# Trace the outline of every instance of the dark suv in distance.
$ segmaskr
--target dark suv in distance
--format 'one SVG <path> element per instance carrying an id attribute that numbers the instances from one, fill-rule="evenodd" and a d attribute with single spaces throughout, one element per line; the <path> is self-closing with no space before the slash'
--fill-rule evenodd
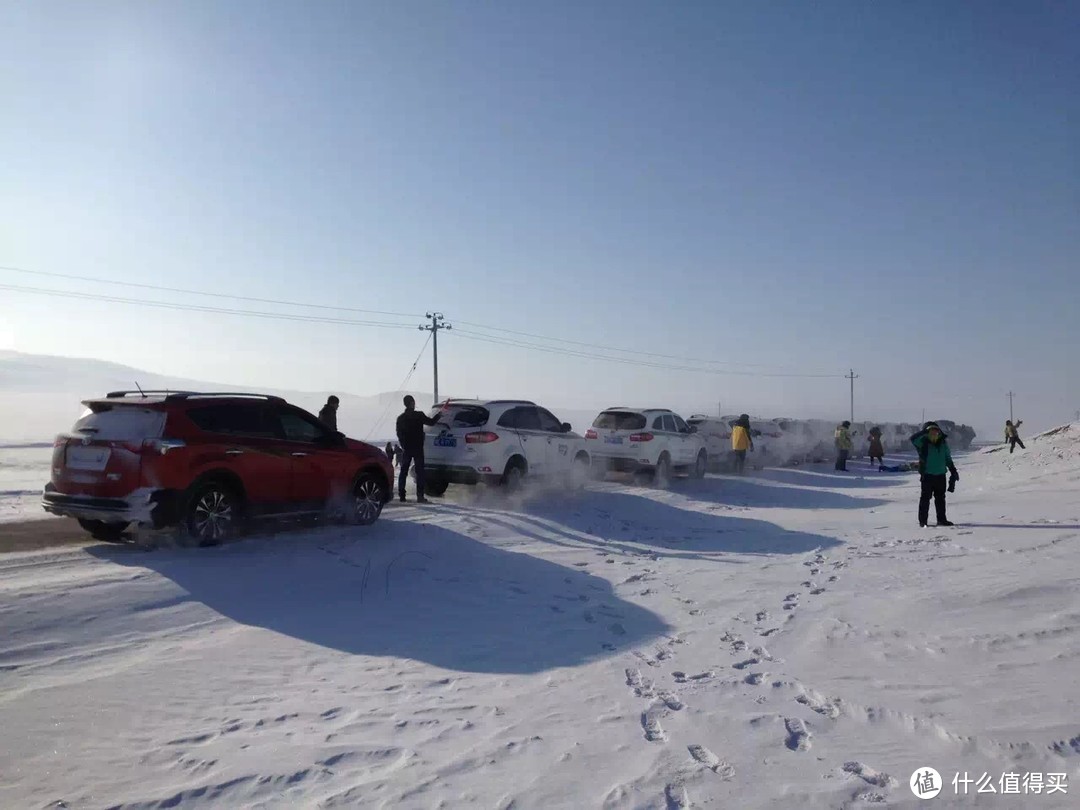
<path id="1" fill-rule="evenodd" d="M 68 433 L 56 437 L 50 480 L 43 493 L 43 509 L 55 515 L 73 517 L 98 540 L 117 540 L 131 522 L 157 529 L 176 526 L 202 545 L 213 545 L 236 534 L 254 519 L 327 515 L 363 526 L 375 522 L 392 493 L 393 468 L 383 450 L 333 431 L 309 413 L 273 395 L 146 391 L 119 391 L 83 403 L 88 409 Z"/>

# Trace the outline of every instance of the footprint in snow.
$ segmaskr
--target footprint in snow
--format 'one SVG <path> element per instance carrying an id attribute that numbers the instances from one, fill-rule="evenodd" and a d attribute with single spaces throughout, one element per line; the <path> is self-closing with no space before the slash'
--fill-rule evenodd
<path id="1" fill-rule="evenodd" d="M 761 685 L 768 673 L 751 673 L 744 678 L 744 683 L 754 686 Z"/>
<path id="2" fill-rule="evenodd" d="M 759 633 L 759 635 L 763 637 L 768 637 L 780 631 L 780 628 L 773 627 L 775 628 L 770 628 Z"/>
<path id="3" fill-rule="evenodd" d="M 789 749 L 793 751 L 807 751 L 811 748 L 810 734 L 804 721 L 798 718 L 786 718 L 785 725 L 788 735 L 786 740 L 786 744 Z"/>
<path id="4" fill-rule="evenodd" d="M 627 632 L 624 626 L 620 623 L 616 622 L 609 625 L 607 629 L 611 633 L 615 635 L 620 636 L 626 635 Z"/>
<path id="5" fill-rule="evenodd" d="M 762 662 L 757 658 L 751 658 L 735 664 L 733 666 L 735 669 L 742 670 L 752 666 L 756 666 Z"/>
<path id="6" fill-rule="evenodd" d="M 757 622 L 763 622 L 768 621 L 771 617 L 770 613 L 766 610 L 761 610 L 757 612 L 755 617 Z"/>
<path id="7" fill-rule="evenodd" d="M 668 738 L 661 725 L 657 716 L 650 711 L 644 711 L 641 716 L 641 722 L 646 740 L 653 742 L 666 742 Z"/>
<path id="8" fill-rule="evenodd" d="M 828 579 L 829 582 L 834 582 L 838 580 L 838 577 L 835 575 L 831 575 Z"/>
<path id="9" fill-rule="evenodd" d="M 840 709 L 836 702 L 824 702 L 809 695 L 805 694 L 800 694 L 795 699 L 797 702 L 810 708 L 815 712 L 831 719 L 837 718 L 840 714 Z"/>
<path id="10" fill-rule="evenodd" d="M 686 790 L 684 786 L 675 784 L 668 784 L 665 788 L 665 796 L 667 804 L 667 810 L 689 810 L 691 804 Z"/>
<path id="11" fill-rule="evenodd" d="M 696 762 L 718 774 L 725 780 L 730 779 L 734 776 L 735 772 L 734 766 L 723 760 L 713 752 L 704 746 L 698 745 L 689 745 L 688 750 L 691 756 Z"/>
<path id="12" fill-rule="evenodd" d="M 673 692 L 667 691 L 662 691 L 658 693 L 659 697 L 667 707 L 673 711 L 681 711 L 686 705 Z"/>
<path id="13" fill-rule="evenodd" d="M 810 591 L 811 595 L 819 595 L 827 590 L 823 587 L 817 587 Z"/>
<path id="14" fill-rule="evenodd" d="M 635 668 L 627 668 L 625 671 L 627 685 L 631 687 L 637 697 L 650 699 L 656 696 L 654 686 L 652 681 L 642 677 L 640 671 Z"/>
<path id="15" fill-rule="evenodd" d="M 843 771 L 858 776 L 869 784 L 882 788 L 889 788 L 898 786 L 900 782 L 886 773 L 880 772 L 858 761 L 848 761 L 842 767 Z"/>

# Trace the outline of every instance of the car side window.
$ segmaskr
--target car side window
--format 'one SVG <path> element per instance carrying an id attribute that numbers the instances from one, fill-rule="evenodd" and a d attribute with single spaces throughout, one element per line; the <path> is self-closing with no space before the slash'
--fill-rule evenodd
<path id="1" fill-rule="evenodd" d="M 189 418 L 201 429 L 210 433 L 258 438 L 280 438 L 280 434 L 267 408 L 259 403 L 216 403 L 207 406 L 192 408 L 188 413 Z"/>
<path id="2" fill-rule="evenodd" d="M 689 425 L 678 415 L 674 415 L 674 420 L 676 428 L 679 433 L 689 433 L 690 429 Z"/>
<path id="3" fill-rule="evenodd" d="M 515 429 L 519 428 L 520 414 L 525 408 L 519 407 L 514 407 L 507 410 L 498 420 L 497 425 L 500 427 Z"/>
<path id="4" fill-rule="evenodd" d="M 657 416 L 654 420 L 652 426 L 652 430 L 659 431 L 663 431 L 664 429 L 662 416 Z"/>
<path id="5" fill-rule="evenodd" d="M 282 427 L 286 440 L 297 442 L 313 443 L 329 435 L 327 429 L 316 420 L 298 411 L 284 410 L 278 412 L 278 417 Z"/>
<path id="6" fill-rule="evenodd" d="M 671 415 L 663 415 L 663 430 L 670 432 L 676 432 L 676 428 L 674 420 Z"/>
<path id="7" fill-rule="evenodd" d="M 541 430 L 540 423 L 540 416 L 536 407 L 522 407 L 517 418 L 517 427 L 522 430 L 537 431 Z"/>
<path id="8" fill-rule="evenodd" d="M 541 408 L 535 409 L 539 419 L 539 430 L 546 432 L 557 433 L 562 433 L 562 424 L 555 416 L 545 409 Z"/>

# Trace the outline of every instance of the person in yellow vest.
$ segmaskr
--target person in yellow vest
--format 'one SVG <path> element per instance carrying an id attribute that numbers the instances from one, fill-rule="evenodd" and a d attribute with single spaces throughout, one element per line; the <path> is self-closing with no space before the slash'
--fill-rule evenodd
<path id="1" fill-rule="evenodd" d="M 834 435 L 835 446 L 837 451 L 837 457 L 835 468 L 838 471 L 847 471 L 846 463 L 849 454 L 853 447 L 853 443 L 850 432 L 850 422 L 845 420 L 836 429 Z"/>
<path id="2" fill-rule="evenodd" d="M 747 450 L 754 451 L 749 418 L 748 414 L 742 414 L 733 426 L 731 437 L 732 446 L 735 456 L 735 474 L 743 474 L 745 466 Z"/>

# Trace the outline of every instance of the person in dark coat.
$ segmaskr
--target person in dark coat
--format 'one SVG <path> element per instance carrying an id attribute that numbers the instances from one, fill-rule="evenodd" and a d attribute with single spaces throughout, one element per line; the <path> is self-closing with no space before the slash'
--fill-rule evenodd
<path id="1" fill-rule="evenodd" d="M 339 405 L 339 398 L 332 394 L 318 414 L 319 420 L 333 431 L 337 432 L 337 413 Z"/>
<path id="2" fill-rule="evenodd" d="M 416 410 L 415 401 L 411 395 L 406 395 L 403 399 L 405 410 L 397 419 L 395 428 L 401 449 L 400 468 L 398 487 L 399 501 L 406 502 L 406 483 L 410 465 L 415 465 L 418 503 L 427 503 L 424 493 L 424 427 L 438 424 L 439 419 L 430 417 L 421 411 Z"/>
<path id="3" fill-rule="evenodd" d="M 953 491 L 959 476 L 952 459 L 946 436 L 937 423 L 932 421 L 926 423 L 921 431 L 911 436 L 911 442 L 916 449 L 919 457 L 919 469 L 921 480 L 921 490 L 918 515 L 920 527 L 927 527 L 930 499 L 934 499 L 938 526 L 952 526 L 946 515 L 946 470 L 951 474 L 948 483 L 948 490 Z"/>
<path id="4" fill-rule="evenodd" d="M 868 451 L 870 463 L 872 467 L 876 458 L 879 465 L 883 465 L 884 449 L 880 427 L 873 427 L 869 433 L 869 446 Z"/>

